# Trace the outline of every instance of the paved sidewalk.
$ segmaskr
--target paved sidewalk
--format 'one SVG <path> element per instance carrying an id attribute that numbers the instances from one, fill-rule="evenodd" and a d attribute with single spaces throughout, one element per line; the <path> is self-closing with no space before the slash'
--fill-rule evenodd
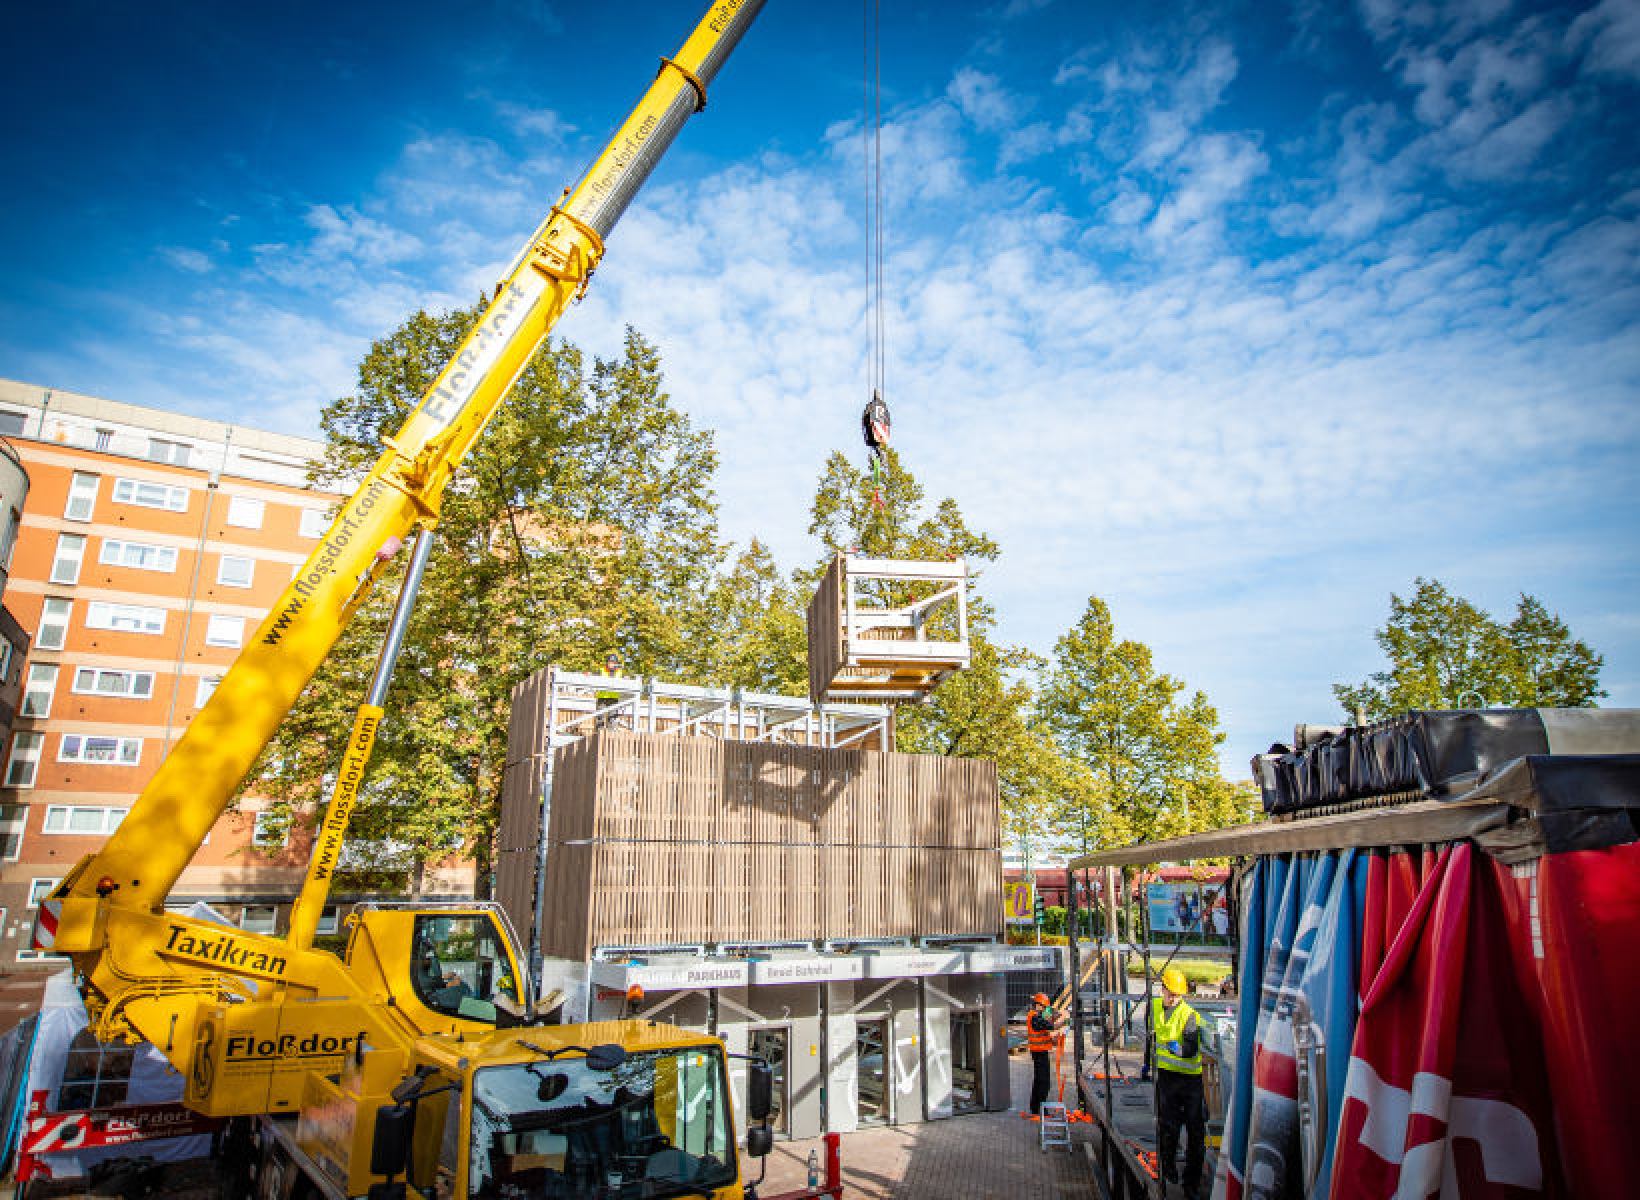
<path id="1" fill-rule="evenodd" d="M 1045 1200 L 1074 1197 L 1083 1200 L 1098 1195 L 1084 1146 L 1092 1138 L 1088 1124 L 1072 1125 L 1073 1148 L 1039 1149 L 1037 1124 L 1021 1119 L 1018 1111 L 984 1113 L 907 1126 L 872 1129 L 842 1136 L 841 1154 L 844 1195 L 848 1200 L 985 1200 L 1016 1197 Z M 806 1187 L 806 1161 L 811 1148 L 824 1168 L 823 1140 L 779 1141 L 768 1160 L 768 1175 L 758 1193 L 770 1197 Z M 1021 1054 L 1010 1059 L 1012 1092 L 1017 1109 L 1029 1096 L 1030 1060 Z"/>

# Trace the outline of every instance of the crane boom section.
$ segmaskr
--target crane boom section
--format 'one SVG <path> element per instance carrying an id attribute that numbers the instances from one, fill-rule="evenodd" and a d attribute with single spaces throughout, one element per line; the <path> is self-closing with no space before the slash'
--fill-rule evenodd
<path id="1" fill-rule="evenodd" d="M 327 533 L 264 619 L 211 698 L 157 770 L 121 825 L 101 850 L 81 863 L 52 896 L 63 903 L 55 944 L 57 952 L 88 957 L 75 963 L 90 976 L 101 948 L 98 925 L 83 902 L 99 900 L 98 906 L 157 911 L 253 763 L 340 635 L 385 564 L 386 549 L 415 527 L 435 522 L 444 488 L 539 345 L 584 287 L 603 252 L 603 240 L 687 118 L 704 104 L 705 88 L 762 6 L 763 0 L 722 0 L 713 4 L 674 58 L 665 60 L 657 78 L 578 184 L 535 231 L 478 322 L 352 496 L 341 507 Z"/>

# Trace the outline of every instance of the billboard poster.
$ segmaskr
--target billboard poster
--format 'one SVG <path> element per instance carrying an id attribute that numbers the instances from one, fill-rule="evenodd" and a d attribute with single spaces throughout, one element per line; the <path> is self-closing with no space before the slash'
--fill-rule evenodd
<path id="1" fill-rule="evenodd" d="M 1151 932 L 1178 935 L 1188 933 L 1199 934 L 1203 932 L 1202 924 L 1204 905 L 1208 899 L 1200 885 L 1194 882 L 1147 884 L 1147 900 Z M 1212 931 L 1210 914 L 1207 932 Z"/>
<path id="2" fill-rule="evenodd" d="M 1033 885 L 1027 881 L 1017 883 L 1004 883 L 1004 893 L 1005 923 L 1010 924 L 1030 925 L 1034 923 L 1034 906 Z"/>

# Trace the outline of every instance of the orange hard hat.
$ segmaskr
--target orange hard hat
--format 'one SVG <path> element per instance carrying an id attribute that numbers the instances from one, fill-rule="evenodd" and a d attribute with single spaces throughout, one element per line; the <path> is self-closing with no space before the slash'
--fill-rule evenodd
<path id="1" fill-rule="evenodd" d="M 1044 993 L 1039 992 L 1033 995 L 1032 999 L 1034 1003 L 1045 1006 L 1050 1004 L 1050 998 Z"/>

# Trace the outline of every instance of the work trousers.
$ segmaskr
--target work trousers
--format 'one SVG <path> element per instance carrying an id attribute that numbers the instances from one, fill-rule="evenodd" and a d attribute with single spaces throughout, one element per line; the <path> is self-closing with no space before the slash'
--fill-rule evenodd
<path id="1" fill-rule="evenodd" d="M 1160 1068 L 1156 1073 L 1156 1087 L 1159 1116 L 1158 1143 L 1158 1162 L 1162 1178 L 1169 1181 L 1175 1176 L 1178 1145 L 1181 1125 L 1186 1135 L 1185 1164 L 1181 1181 L 1187 1196 L 1194 1196 L 1200 1185 L 1205 1155 L 1206 1106 L 1202 1077 L 1198 1074 L 1186 1074 Z"/>
<path id="2" fill-rule="evenodd" d="M 1050 1056 L 1048 1052 L 1035 1052 L 1031 1054 L 1033 1069 L 1033 1078 L 1029 1110 L 1034 1115 L 1039 1115 L 1042 1103 L 1047 1099 L 1051 1088 L 1051 1075 Z"/>

